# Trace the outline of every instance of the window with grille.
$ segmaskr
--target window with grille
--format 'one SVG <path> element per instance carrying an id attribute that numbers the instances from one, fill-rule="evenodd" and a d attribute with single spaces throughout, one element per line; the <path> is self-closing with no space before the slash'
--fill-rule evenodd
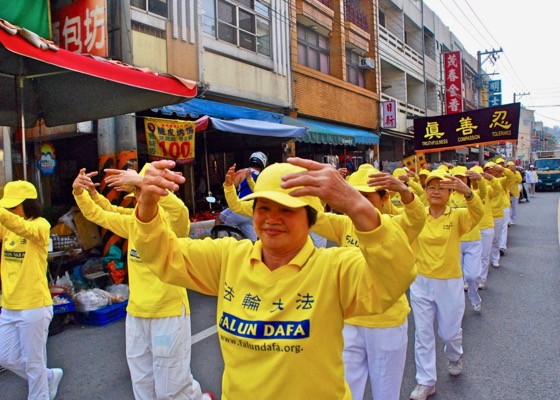
<path id="1" fill-rule="evenodd" d="M 309 67 L 324 73 L 330 74 L 329 38 L 306 26 L 298 24 L 297 29 L 298 55 L 298 63 Z"/>
<path id="2" fill-rule="evenodd" d="M 215 37 L 219 40 L 232 44 L 244 49 L 255 52 L 262 55 L 271 56 L 271 11 L 269 6 L 263 2 L 252 0 L 239 0 L 235 1 L 227 0 L 202 0 L 203 10 L 202 23 L 204 32 Z"/>
<path id="3" fill-rule="evenodd" d="M 346 51 L 346 74 L 348 82 L 361 87 L 365 89 L 365 71 L 359 67 L 359 55 L 352 51 L 348 49 Z"/>

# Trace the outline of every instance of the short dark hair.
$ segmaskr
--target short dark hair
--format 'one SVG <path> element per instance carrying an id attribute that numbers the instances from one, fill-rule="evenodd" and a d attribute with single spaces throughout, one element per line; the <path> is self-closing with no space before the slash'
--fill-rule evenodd
<path id="1" fill-rule="evenodd" d="M 28 218 L 32 218 L 34 219 L 42 216 L 42 212 L 43 210 L 41 204 L 38 199 L 27 199 L 22 202 L 22 204 L 24 213 L 27 219 Z"/>

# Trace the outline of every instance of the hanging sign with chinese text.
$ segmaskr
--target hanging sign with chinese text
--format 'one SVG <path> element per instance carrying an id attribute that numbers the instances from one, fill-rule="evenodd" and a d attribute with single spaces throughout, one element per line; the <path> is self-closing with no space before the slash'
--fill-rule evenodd
<path id="1" fill-rule="evenodd" d="M 462 79 L 462 60 L 460 51 L 455 51 L 453 52 L 446 52 L 443 54 L 444 60 L 444 68 L 445 80 L 446 96 L 445 100 L 446 104 L 446 114 L 451 114 L 461 112 L 463 111 L 463 99 L 462 92 L 463 88 Z"/>
<path id="2" fill-rule="evenodd" d="M 171 159 L 180 164 L 190 162 L 194 160 L 195 152 L 195 131 L 196 121 L 191 121 L 173 120 L 154 118 L 145 118 L 145 126 L 148 154 L 151 160 L 166 159 Z"/>
<path id="3" fill-rule="evenodd" d="M 506 105 L 491 107 L 449 115 L 418 118 L 414 120 L 415 152 L 431 152 L 491 143 L 517 141 L 518 136 L 520 113 L 520 103 L 513 103 Z"/>
<path id="4" fill-rule="evenodd" d="M 397 128 L 396 113 L 396 101 L 382 101 L 383 113 L 382 111 L 383 119 L 383 128 Z"/>
<path id="5" fill-rule="evenodd" d="M 82 54 L 89 54 L 104 57 L 108 56 L 107 35 L 107 11 L 106 0 L 78 0 L 53 12 L 52 17 L 52 23 L 53 41 L 58 44 L 61 48 L 74 52 Z"/>

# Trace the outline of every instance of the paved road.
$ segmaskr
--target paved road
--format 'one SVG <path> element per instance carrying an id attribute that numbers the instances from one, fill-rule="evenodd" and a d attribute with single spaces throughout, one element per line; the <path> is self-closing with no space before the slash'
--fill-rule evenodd
<path id="1" fill-rule="evenodd" d="M 478 316 L 470 308 L 466 310 L 463 327 L 464 331 L 465 365 L 463 374 L 455 378 L 447 375 L 446 364 L 440 345 L 438 349 L 438 376 L 437 393 L 429 400 L 516 400 L 527 399 L 550 400 L 558 398 L 560 370 L 560 253 L 558 227 L 558 218 L 560 193 L 538 193 L 530 202 L 519 204 L 519 222 L 510 229 L 508 249 L 499 269 L 491 269 L 488 290 L 481 292 L 484 307 Z M 125 359 L 124 340 L 124 319 L 105 327 L 70 325 L 61 333 L 48 339 L 48 366 L 64 367 L 65 372 L 57 400 L 133 400 L 133 395 Z M 194 339 L 192 369 L 204 390 L 211 390 L 219 397 L 221 393 L 221 374 L 223 366 L 215 333 L 215 299 L 191 292 L 190 296 Z M 26 383 L 10 372 L 0 373 L 0 400 L 26 400 Z M 406 399 L 415 385 L 413 347 L 414 322 L 410 316 L 409 335 L 409 351 L 401 395 L 401 399 Z M 368 390 L 366 400 L 372 398 Z"/>

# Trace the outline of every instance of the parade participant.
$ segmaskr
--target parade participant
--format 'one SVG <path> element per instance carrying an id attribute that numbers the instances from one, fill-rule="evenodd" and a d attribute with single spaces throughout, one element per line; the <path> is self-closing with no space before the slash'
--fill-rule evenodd
<path id="1" fill-rule="evenodd" d="M 483 203 L 484 210 L 484 214 L 479 224 L 482 248 L 481 257 L 481 269 L 479 283 L 479 289 L 483 290 L 486 289 L 487 283 L 488 271 L 490 263 L 490 258 L 494 233 L 494 220 L 492 212 L 492 197 L 494 194 L 494 188 L 488 183 L 487 185 L 487 180 L 492 179 L 492 175 L 485 173 L 481 166 L 473 166 L 470 170 L 479 174 L 485 180 L 480 180 L 473 182 L 480 188 L 485 188 L 485 190 L 479 190 L 478 193 Z"/>
<path id="2" fill-rule="evenodd" d="M 513 184 L 514 180 L 507 183 L 507 186 L 502 183 L 503 187 L 502 193 L 504 205 L 504 222 L 502 226 L 502 233 L 501 238 L 499 244 L 499 251 L 500 257 L 505 255 L 507 244 L 508 231 L 511 220 L 511 211 L 510 188 L 510 184 Z M 507 169 L 505 165 L 505 161 L 503 158 L 499 158 L 494 162 L 503 169 Z M 504 177 L 503 173 L 499 173 L 495 176 L 500 177 Z"/>
<path id="3" fill-rule="evenodd" d="M 473 229 L 466 233 L 461 238 L 461 243 L 460 247 L 461 255 L 460 259 L 465 288 L 468 292 L 468 297 L 474 311 L 480 312 L 482 300 L 478 293 L 478 289 L 482 272 L 482 243 L 480 230 L 477 225 Z M 459 178 L 464 183 L 469 186 L 478 194 L 481 199 L 486 198 L 486 187 L 483 181 L 481 182 L 482 177 L 477 173 L 473 171 L 467 171 L 467 168 L 463 166 L 456 166 L 451 170 L 451 174 L 455 177 Z M 466 208 L 467 204 L 464 196 L 454 191 L 450 194 L 449 204 L 451 208 Z"/>
<path id="4" fill-rule="evenodd" d="M 515 225 L 517 218 L 517 207 L 519 202 L 520 192 L 520 187 L 523 179 L 521 173 L 517 169 L 514 162 L 508 160 L 507 164 L 507 168 L 511 170 L 515 175 L 515 180 L 510 186 L 509 190 L 510 194 L 511 212 L 510 221 L 509 225 Z M 507 241 L 501 243 L 505 246 L 503 248 L 507 250 Z"/>
<path id="5" fill-rule="evenodd" d="M 130 295 L 127 307 L 126 326 L 126 352 L 135 400 L 173 399 L 196 400 L 213 400 L 211 393 L 202 393 L 199 383 L 192 376 L 190 367 L 191 355 L 191 327 L 189 303 L 186 291 L 179 287 L 161 282 L 149 269 L 144 267 L 143 261 L 138 255 L 134 241 L 129 238 L 134 225 L 134 217 L 128 210 L 134 209 L 116 208 L 104 202 L 102 197 L 95 189 L 96 184 L 90 179 L 96 172 L 86 174 L 85 169 L 81 169 L 73 184 L 73 193 L 77 204 L 86 219 L 124 238 L 129 239 L 127 259 Z M 166 212 L 166 223 L 181 236 L 188 236 L 189 228 L 188 208 L 173 193 L 162 198 L 161 206 Z M 118 172 L 109 169 L 118 176 L 109 179 L 113 184 L 123 188 L 134 188 L 135 198 L 144 183 L 142 175 L 133 170 Z M 186 218 L 179 222 L 169 215 L 182 215 Z M 103 204 L 107 209 L 102 208 L 97 204 Z M 91 198 L 96 197 L 97 205 Z"/>
<path id="6" fill-rule="evenodd" d="M 193 289 L 217 297 L 217 327 L 224 363 L 222 386 L 223 399 L 242 400 L 258 397 L 265 399 L 351 399 L 351 394 L 344 380 L 342 331 L 344 318 L 382 313 L 404 293 L 414 278 L 414 260 L 404 232 L 388 217 L 381 217 L 374 207 L 355 189 L 346 183 L 334 167 L 309 160 L 289 158 L 287 163 L 270 165 L 260 175 L 253 193 L 244 200 L 254 199 L 254 226 L 259 238 L 257 242 L 229 238 L 197 240 L 178 238 L 166 227 L 158 206 L 159 197 L 167 194 L 167 189 L 177 190 L 184 178 L 168 170 L 175 165 L 170 161 L 154 162 L 146 173 L 144 185 L 138 201 L 133 239 L 146 266 L 153 270 L 163 281 Z M 314 248 L 308 232 L 322 208 L 319 198 L 350 217 L 355 226 L 360 248 Z"/>
<path id="7" fill-rule="evenodd" d="M 0 266 L 0 278 L 2 285 L 2 292 L 0 320 L 0 365 L 28 381 L 28 400 L 48 399 L 52 400 L 56 397 L 63 374 L 63 370 L 59 368 L 48 369 L 46 345 L 50 323 L 53 317 L 53 304 L 47 281 L 47 261 L 50 233 L 50 223 L 41 217 L 42 211 L 36 188 L 31 183 L 24 181 L 13 181 L 6 184 L 4 188 L 4 194 L 0 202 L 0 234 L 2 241 L 2 250 Z"/>
<path id="8" fill-rule="evenodd" d="M 509 196 L 506 203 L 505 191 L 508 190 L 509 186 L 515 178 L 514 174 L 508 169 L 506 169 L 493 162 L 487 162 L 484 166 L 484 171 L 488 173 L 492 184 L 494 188 L 494 194 L 491 199 L 492 201 L 493 216 L 494 220 L 494 235 L 491 253 L 491 265 L 495 268 L 500 268 L 500 247 L 503 233 L 503 226 L 506 222 L 506 214 L 504 210 L 508 208 Z"/>
<path id="9" fill-rule="evenodd" d="M 346 320 L 343 328 L 344 344 L 343 357 L 346 381 L 350 387 L 353 399 L 363 399 L 368 375 L 374 400 L 399 400 L 406 359 L 408 336 L 408 322 L 407 317 L 410 312 L 410 306 L 404 293 L 391 308 L 379 315 L 354 317 Z M 404 230 L 410 244 L 422 230 L 426 218 L 423 204 L 401 180 L 387 173 L 381 173 L 369 164 L 362 164 L 357 171 L 349 176 L 348 183 L 359 191 L 375 207 L 379 210 L 383 209 L 383 204 L 389 201 L 389 191 L 399 193 L 403 206 L 403 213 L 394 216 L 393 220 Z M 342 247 L 356 247 L 359 243 L 353 222 L 347 216 L 328 213 L 321 213 L 313 230 Z"/>
<path id="10" fill-rule="evenodd" d="M 238 171 L 235 175 L 233 183 L 237 189 L 239 197 L 243 197 L 251 193 L 260 173 L 266 168 L 268 161 L 267 156 L 262 152 L 253 152 L 249 159 L 249 168 Z M 246 238 L 256 241 L 257 237 L 253 226 L 253 222 L 251 218 L 234 213 L 229 208 L 221 212 L 219 216 L 220 220 L 224 224 L 237 227 L 239 228 Z"/>
<path id="11" fill-rule="evenodd" d="M 448 371 L 453 377 L 461 374 L 463 368 L 462 321 L 465 309 L 465 299 L 460 261 L 460 237 L 475 227 L 480 220 L 484 212 L 481 200 L 473 191 L 458 178 L 448 175 L 445 171 L 437 170 L 431 172 L 426 181 L 426 191 L 430 206 L 426 207 L 427 219 L 423 229 L 413 244 L 418 274 L 410 289 L 410 300 L 413 312 L 415 325 L 415 353 L 417 385 L 409 397 L 415 400 L 424 400 L 435 392 L 437 379 L 434 322 L 437 317 L 438 333 L 444 345 L 444 351 L 448 361 Z M 466 197 L 467 209 L 452 209 L 447 205 L 452 189 Z"/>
<path id="12" fill-rule="evenodd" d="M 346 380 L 350 388 L 353 399 L 363 399 L 367 381 L 369 377 L 374 399 L 395 400 L 399 399 L 406 358 L 408 338 L 408 316 L 410 308 L 404 293 L 390 309 L 379 315 L 354 317 L 345 321 L 343 333 L 344 339 L 343 357 Z M 424 206 L 406 185 L 400 180 L 387 173 L 381 173 L 370 164 L 363 164 L 347 178 L 347 182 L 354 187 L 375 207 L 381 211 L 385 203 L 390 201 L 389 191 L 399 193 L 403 204 L 403 213 L 393 216 L 393 220 L 403 229 L 410 243 L 415 239 L 421 230 L 426 219 Z M 359 244 L 353 223 L 347 216 L 331 213 L 319 213 L 316 224 L 311 227 L 312 231 L 343 247 L 357 247 Z M 229 206 L 243 214 L 252 215 L 252 208 L 247 202 L 239 201 L 234 191 L 228 189 L 229 185 L 223 184 Z"/>

